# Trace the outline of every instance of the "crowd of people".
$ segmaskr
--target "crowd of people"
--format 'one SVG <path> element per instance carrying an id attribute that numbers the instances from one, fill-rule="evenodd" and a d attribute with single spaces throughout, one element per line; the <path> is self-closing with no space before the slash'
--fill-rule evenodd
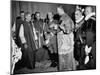
<path id="1" fill-rule="evenodd" d="M 46 18 L 44 19 L 41 18 L 41 12 L 35 12 L 34 14 L 30 14 L 29 12 L 20 11 L 20 16 L 16 18 L 16 20 L 13 26 L 12 27 L 12 32 L 11 30 L 12 37 L 19 49 L 20 47 L 21 49 L 22 55 L 20 60 L 17 62 L 16 62 L 14 70 L 15 71 L 23 67 L 25 67 L 29 69 L 35 69 L 37 63 L 40 63 L 45 61 L 49 61 L 52 63 L 48 66 L 53 67 L 57 67 L 59 72 L 60 71 L 78 70 L 95 69 L 96 67 L 96 16 L 94 11 L 93 13 L 93 10 L 91 6 L 88 6 L 84 7 L 84 9 L 80 6 L 76 6 L 76 9 L 73 16 L 75 17 L 74 19 L 67 14 L 64 10 L 62 6 L 58 6 L 57 9 L 57 14 L 55 14 L 52 12 L 48 12 Z M 44 63 L 45 65 L 47 64 L 45 63 Z"/>

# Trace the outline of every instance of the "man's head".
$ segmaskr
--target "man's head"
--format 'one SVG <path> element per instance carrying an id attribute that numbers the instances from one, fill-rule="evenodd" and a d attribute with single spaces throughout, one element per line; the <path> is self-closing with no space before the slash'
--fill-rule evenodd
<path id="1" fill-rule="evenodd" d="M 59 15 L 63 15 L 65 13 L 62 7 L 63 6 L 58 6 L 57 9 L 57 11 Z"/>
<path id="2" fill-rule="evenodd" d="M 54 15 L 53 16 L 53 12 L 48 12 L 48 14 L 47 14 L 49 19 L 52 19 Z"/>
<path id="3" fill-rule="evenodd" d="M 35 15 L 36 19 L 39 20 L 40 18 L 40 12 L 36 12 Z"/>
<path id="4" fill-rule="evenodd" d="M 82 16 L 82 11 L 79 9 L 78 8 L 75 12 L 75 20 L 79 20 Z"/>
<path id="5" fill-rule="evenodd" d="M 25 15 L 24 11 L 22 11 L 20 12 L 20 16 L 24 21 Z"/>
<path id="6" fill-rule="evenodd" d="M 92 7 L 89 6 L 85 8 L 85 16 L 90 15 L 88 14 L 92 13 Z"/>
<path id="7" fill-rule="evenodd" d="M 25 15 L 26 21 L 31 21 L 31 14 L 28 12 L 26 12 Z"/>

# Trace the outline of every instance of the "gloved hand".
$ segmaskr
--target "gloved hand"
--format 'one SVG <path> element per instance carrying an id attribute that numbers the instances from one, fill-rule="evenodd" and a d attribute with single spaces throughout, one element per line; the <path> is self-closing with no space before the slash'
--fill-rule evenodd
<path id="1" fill-rule="evenodd" d="M 85 46 L 85 52 L 87 56 L 91 51 L 92 47 L 88 47 L 88 45 Z"/>
<path id="2" fill-rule="evenodd" d="M 86 65 L 89 61 L 89 56 L 86 56 L 84 64 L 85 63 Z"/>

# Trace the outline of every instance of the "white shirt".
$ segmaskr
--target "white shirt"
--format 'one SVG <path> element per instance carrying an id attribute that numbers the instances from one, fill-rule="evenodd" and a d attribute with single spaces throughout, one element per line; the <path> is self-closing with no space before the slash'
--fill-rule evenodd
<path id="1" fill-rule="evenodd" d="M 95 15 L 95 12 L 93 12 L 89 14 L 85 17 L 86 22 L 90 17 Z"/>
<path id="2" fill-rule="evenodd" d="M 22 23 L 20 27 L 19 36 L 20 38 L 22 43 L 26 43 L 26 41 L 24 35 L 24 28 Z"/>

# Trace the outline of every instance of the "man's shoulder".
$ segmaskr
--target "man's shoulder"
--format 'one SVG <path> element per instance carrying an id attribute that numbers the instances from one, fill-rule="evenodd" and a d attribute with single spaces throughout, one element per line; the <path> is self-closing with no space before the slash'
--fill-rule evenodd
<path id="1" fill-rule="evenodd" d="M 61 20 L 66 21 L 67 20 L 71 20 L 70 16 L 68 14 L 64 14 L 63 16 L 62 14 Z"/>
<path id="2" fill-rule="evenodd" d="M 23 23 L 23 21 L 19 15 L 16 19 L 16 22 L 21 23 Z"/>
<path id="3" fill-rule="evenodd" d="M 96 21 L 95 17 L 91 17 L 86 21 L 91 23 L 93 22 L 97 22 Z"/>

